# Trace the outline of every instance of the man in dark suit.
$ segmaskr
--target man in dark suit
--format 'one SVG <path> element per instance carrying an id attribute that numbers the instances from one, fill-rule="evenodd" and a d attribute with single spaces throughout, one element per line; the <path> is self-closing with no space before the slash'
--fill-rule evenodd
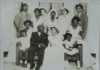
<path id="1" fill-rule="evenodd" d="M 48 41 L 49 43 L 48 39 L 48 35 L 45 33 L 44 32 L 44 26 L 42 25 L 40 25 L 36 28 L 38 28 L 38 31 L 37 32 L 33 32 L 31 36 L 30 42 L 29 55 L 30 69 L 33 69 L 35 66 L 35 62 L 34 64 L 35 58 L 34 60 L 35 54 L 36 52 L 38 57 L 37 63 L 37 65 L 35 69 L 35 70 L 39 70 L 42 65 L 43 61 L 45 48 L 48 46 Z"/>

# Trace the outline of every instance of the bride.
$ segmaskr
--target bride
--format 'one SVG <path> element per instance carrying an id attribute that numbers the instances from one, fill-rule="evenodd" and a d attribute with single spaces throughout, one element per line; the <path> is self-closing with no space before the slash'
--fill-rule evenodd
<path id="1" fill-rule="evenodd" d="M 49 46 L 46 48 L 45 53 L 43 65 L 41 68 L 41 70 L 64 70 L 64 49 L 62 45 L 63 40 L 62 42 L 63 38 L 60 34 L 57 28 L 55 27 L 54 27 L 49 28 L 51 29 L 51 36 L 50 34 L 48 38 L 49 40 Z"/>

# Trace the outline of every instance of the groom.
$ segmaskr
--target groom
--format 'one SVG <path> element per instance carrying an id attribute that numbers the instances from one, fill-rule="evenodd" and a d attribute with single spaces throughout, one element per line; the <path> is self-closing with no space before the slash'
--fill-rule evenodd
<path id="1" fill-rule="evenodd" d="M 34 60 L 35 54 L 36 52 L 38 57 L 38 58 L 35 70 L 40 70 L 41 65 L 42 66 L 44 55 L 45 48 L 48 46 L 48 41 L 49 43 L 48 39 L 48 35 L 45 33 L 44 32 L 44 26 L 42 25 L 40 25 L 37 27 L 38 31 L 37 32 L 33 32 L 31 36 L 30 42 L 29 55 L 30 66 L 30 70 L 32 70 L 35 66 L 35 62 L 34 64 L 35 58 Z"/>

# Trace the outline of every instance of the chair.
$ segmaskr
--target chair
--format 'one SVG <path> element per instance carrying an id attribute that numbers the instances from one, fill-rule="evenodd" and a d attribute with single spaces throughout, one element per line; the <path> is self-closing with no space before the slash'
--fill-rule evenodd
<path id="1" fill-rule="evenodd" d="M 16 65 L 19 66 L 20 64 L 19 53 L 19 49 L 20 43 L 16 43 Z"/>
<path id="2" fill-rule="evenodd" d="M 75 62 L 76 66 L 78 66 L 78 60 L 80 64 L 80 68 L 81 67 L 83 66 L 82 53 L 82 46 L 83 45 L 79 44 L 78 43 L 77 48 L 79 51 L 79 52 L 73 55 L 70 55 L 66 53 L 65 52 L 64 57 L 65 61 L 66 59 L 70 62 Z"/>

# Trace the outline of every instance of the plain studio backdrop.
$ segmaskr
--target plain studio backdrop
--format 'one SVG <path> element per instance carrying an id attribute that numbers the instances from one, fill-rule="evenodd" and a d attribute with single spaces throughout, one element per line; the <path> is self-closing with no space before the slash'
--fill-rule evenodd
<path id="1" fill-rule="evenodd" d="M 7 51 L 12 51 L 12 52 L 10 60 L 13 62 L 14 62 L 16 57 L 15 52 L 16 48 L 15 50 L 15 46 L 14 44 L 16 39 L 15 36 L 15 29 L 13 23 L 15 15 L 17 14 L 20 8 L 20 5 L 22 1 L 27 3 L 29 7 L 29 11 L 28 11 L 31 15 L 32 17 L 34 13 L 33 14 L 33 10 L 37 7 L 39 7 L 38 4 L 41 0 L 40 1 L 38 0 L 0 0 L 0 56 L 2 60 L 2 52 Z M 82 0 L 83 3 L 87 3 L 87 13 L 89 20 L 88 25 L 88 29 L 86 39 L 85 41 L 91 49 L 90 49 L 92 53 L 96 53 L 97 57 L 96 56 L 97 60 L 97 66 L 99 65 L 98 62 L 99 62 L 98 59 L 99 55 L 98 57 L 99 53 L 98 55 L 99 51 L 99 28 L 100 24 L 99 26 L 100 22 L 100 1 L 98 0 L 94 1 L 94 0 L 89 1 L 85 0 L 87 1 L 83 0 L 85 1 Z M 74 9 L 75 5 L 81 2 L 81 0 L 62 0 L 64 1 L 60 0 L 56 0 L 57 3 L 57 1 L 60 2 L 64 2 L 65 6 L 63 7 L 68 8 L 68 9 L 72 14 L 74 11 Z M 48 1 L 50 2 L 54 2 L 53 0 L 49 0 L 47 1 L 43 0 L 42 2 L 48 3 Z M 97 70 L 99 70 L 98 67 Z"/>

